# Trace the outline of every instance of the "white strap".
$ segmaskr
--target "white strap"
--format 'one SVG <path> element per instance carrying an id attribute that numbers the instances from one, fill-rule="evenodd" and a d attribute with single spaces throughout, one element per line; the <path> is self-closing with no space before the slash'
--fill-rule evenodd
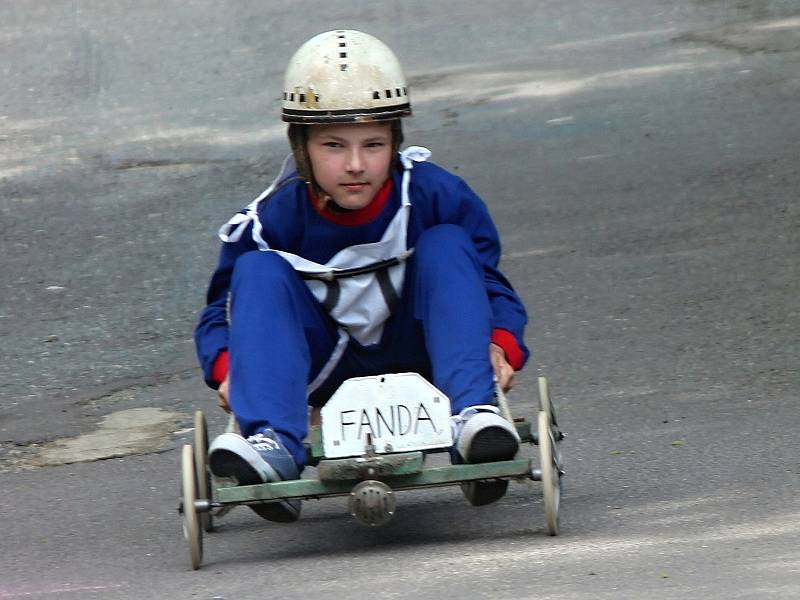
<path id="1" fill-rule="evenodd" d="M 413 162 L 425 162 L 431 155 L 431 151 L 425 147 L 415 146 L 410 146 L 400 153 L 400 158 L 404 168 L 408 170 L 413 169 Z"/>
<path id="2" fill-rule="evenodd" d="M 228 222 L 221 226 L 218 232 L 218 237 L 224 242 L 233 243 L 238 242 L 252 219 L 249 205 L 244 213 L 240 212 L 234 215 Z"/>
<path id="3" fill-rule="evenodd" d="M 408 206 L 410 202 L 408 191 L 410 183 L 410 172 L 413 168 L 413 162 L 425 162 L 431 155 L 431 151 L 426 148 L 418 146 L 411 146 L 400 152 L 400 159 L 404 169 L 402 181 L 401 200 L 403 206 Z"/>
<path id="4" fill-rule="evenodd" d="M 339 337 L 336 345 L 330 357 L 317 376 L 307 387 L 307 395 L 309 396 L 325 382 L 339 363 L 346 348 L 349 340 L 349 335 L 341 326 L 338 331 Z"/>
<path id="5" fill-rule="evenodd" d="M 246 207 L 244 211 L 236 214 L 218 230 L 218 236 L 223 242 L 232 243 L 238 242 L 241 238 L 251 221 L 253 222 L 252 238 L 261 250 L 268 250 L 269 246 L 262 236 L 262 225 L 258 216 L 258 205 L 270 196 L 273 192 L 292 172 L 297 171 L 293 155 L 289 154 L 284 160 L 278 175 L 272 182 L 270 186 Z"/>

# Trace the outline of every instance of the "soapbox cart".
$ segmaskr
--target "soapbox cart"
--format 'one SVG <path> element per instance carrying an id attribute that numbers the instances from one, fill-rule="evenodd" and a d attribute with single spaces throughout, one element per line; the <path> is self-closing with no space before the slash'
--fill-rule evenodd
<path id="1" fill-rule="evenodd" d="M 539 409 L 535 420 L 512 418 L 505 395 L 498 389 L 498 403 L 502 416 L 514 424 L 521 441 L 538 446 L 538 468 L 532 458 L 524 457 L 522 448 L 512 460 L 475 464 L 426 465 L 426 457 L 435 452 L 447 452 L 453 444 L 450 423 L 450 402 L 444 394 L 419 375 L 412 373 L 400 373 L 346 380 L 322 409 L 320 426 L 312 426 L 306 444 L 309 466 L 316 467 L 316 476 L 295 480 L 244 486 L 213 480 L 208 469 L 208 437 L 206 420 L 202 411 L 196 411 L 194 419 L 194 443 L 182 446 L 181 465 L 182 498 L 179 507 L 192 568 L 198 569 L 202 561 L 203 531 L 212 532 L 213 521 L 237 505 L 246 505 L 286 499 L 317 499 L 336 496 L 347 497 L 349 511 L 360 523 L 370 526 L 385 525 L 395 513 L 397 491 L 453 485 L 470 486 L 488 480 L 542 481 L 546 529 L 551 536 L 559 533 L 560 478 L 564 474 L 559 448 L 563 435 L 558 425 L 545 377 L 538 379 Z"/>

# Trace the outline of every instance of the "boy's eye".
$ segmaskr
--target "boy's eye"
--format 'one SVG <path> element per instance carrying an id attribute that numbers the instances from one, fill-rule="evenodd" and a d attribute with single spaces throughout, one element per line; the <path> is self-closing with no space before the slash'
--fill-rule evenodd
<path id="1" fill-rule="evenodd" d="M 332 141 L 326 141 L 328 142 L 323 142 L 323 146 L 333 148 L 339 148 L 343 146 L 340 143 Z"/>

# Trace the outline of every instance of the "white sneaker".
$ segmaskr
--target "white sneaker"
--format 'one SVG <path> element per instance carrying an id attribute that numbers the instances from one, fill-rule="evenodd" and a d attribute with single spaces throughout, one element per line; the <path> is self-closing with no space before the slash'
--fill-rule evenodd
<path id="1" fill-rule="evenodd" d="M 500 415 L 496 407 L 489 405 L 479 405 L 466 408 L 458 415 L 451 417 L 451 425 L 453 429 L 454 447 L 462 461 L 468 463 L 481 463 L 508 460 L 513 459 L 519 448 L 519 438 L 515 426 Z"/>
<path id="2" fill-rule="evenodd" d="M 451 455 L 453 463 L 478 463 L 513 459 L 519 449 L 519 439 L 515 426 L 500 416 L 497 408 L 490 405 L 481 405 L 466 408 L 458 415 L 451 417 L 451 425 L 453 429 L 454 446 Z M 494 480 L 462 482 L 460 486 L 465 497 L 472 506 L 482 506 L 495 502 L 504 496 L 508 487 L 508 480 L 498 479 Z"/>

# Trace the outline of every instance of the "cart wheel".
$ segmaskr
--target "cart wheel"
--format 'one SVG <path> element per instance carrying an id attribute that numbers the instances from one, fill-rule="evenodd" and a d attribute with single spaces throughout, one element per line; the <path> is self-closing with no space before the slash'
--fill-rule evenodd
<path id="1" fill-rule="evenodd" d="M 542 376 L 538 377 L 539 399 L 539 406 L 540 410 L 546 413 L 550 422 L 557 427 L 558 425 L 554 409 L 549 392 L 549 385 L 546 377 Z"/>
<path id="2" fill-rule="evenodd" d="M 544 508 L 548 532 L 552 536 L 559 535 L 560 478 L 560 472 L 554 455 L 555 444 L 551 427 L 551 422 L 546 412 L 540 411 L 538 417 L 538 435 L 541 472 L 541 480 L 543 484 L 543 490 Z"/>
<path id="3" fill-rule="evenodd" d="M 186 443 L 182 450 L 182 461 L 181 465 L 183 528 L 184 536 L 188 545 L 191 564 L 193 569 L 199 569 L 202 559 L 202 534 L 197 512 L 194 506 L 197 482 L 193 447 Z"/>
<path id="4" fill-rule="evenodd" d="M 204 414 L 201 410 L 197 410 L 194 415 L 194 455 L 197 483 L 197 499 L 212 501 L 212 496 L 211 479 L 209 475 L 207 459 L 208 453 L 208 432 L 206 420 Z M 213 531 L 213 519 L 212 512 L 208 511 L 200 514 L 200 524 L 207 533 Z"/>

